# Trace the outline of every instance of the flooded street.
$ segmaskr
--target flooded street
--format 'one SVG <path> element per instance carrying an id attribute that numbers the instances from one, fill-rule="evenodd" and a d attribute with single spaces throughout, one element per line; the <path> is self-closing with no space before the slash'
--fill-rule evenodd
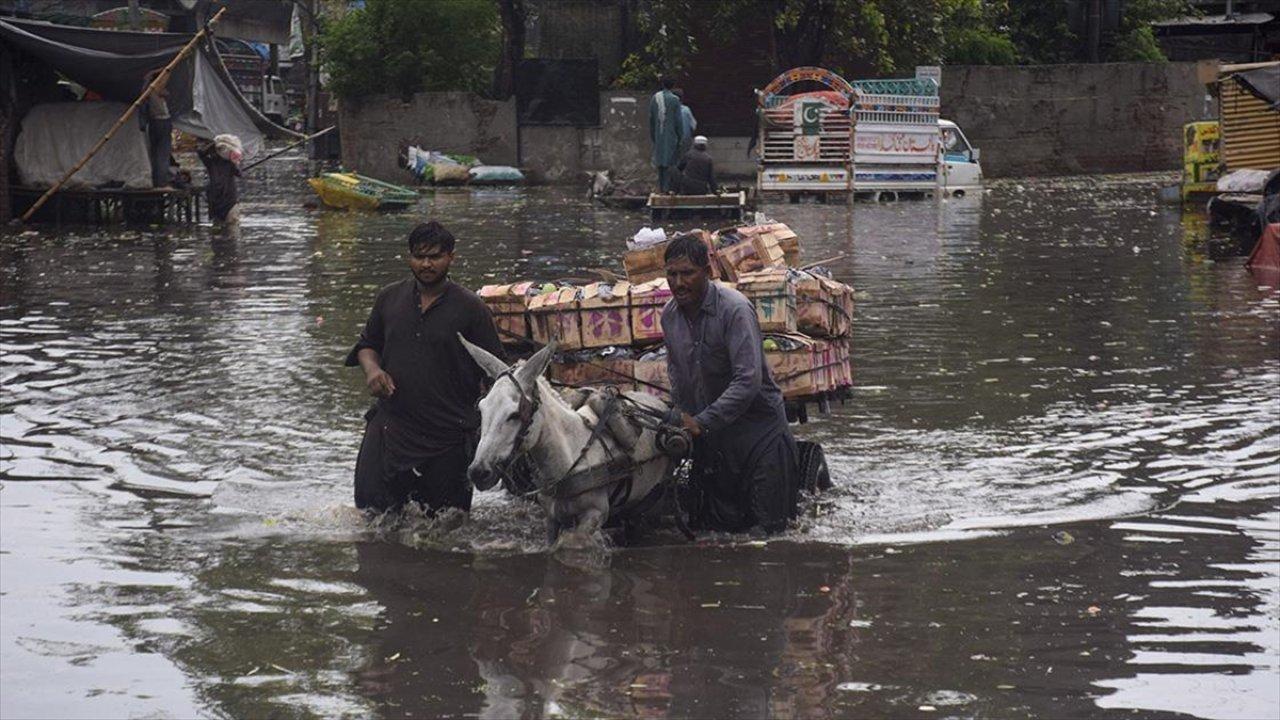
<path id="1" fill-rule="evenodd" d="M 808 507 L 800 528 L 762 544 L 745 539 L 692 545 L 664 535 L 585 567 L 545 555 L 536 510 L 496 492 L 478 494 L 470 523 L 450 533 L 425 523 L 392 530 L 373 528 L 353 509 L 350 481 L 368 399 L 359 372 L 341 366 L 379 287 L 403 276 L 402 249 L 412 222 L 435 216 L 460 238 L 453 279 L 473 288 L 499 279 L 580 277 L 589 267 L 619 267 L 624 243 L 647 217 L 588 205 L 578 188 L 444 190 L 423 197 L 416 212 L 376 215 L 308 210 L 302 163 L 287 160 L 247 181 L 240 237 L 211 237 L 209 230 L 0 230 L 0 664 L 4 669 L 2 717 L 647 716 L 652 717 L 1275 717 L 1280 714 L 1280 301 L 1235 261 L 1213 264 L 1201 257 L 1202 220 L 1157 203 L 1155 176 L 999 182 L 984 196 L 933 203 L 765 206 L 800 235 L 806 261 L 836 256 L 834 276 L 856 287 L 853 399 L 797 431 L 825 445 L 837 489 Z"/>

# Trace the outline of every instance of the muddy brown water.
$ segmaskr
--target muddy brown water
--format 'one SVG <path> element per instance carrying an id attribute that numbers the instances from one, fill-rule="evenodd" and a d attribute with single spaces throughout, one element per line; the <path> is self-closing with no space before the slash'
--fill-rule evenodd
<path id="1" fill-rule="evenodd" d="M 197 231 L 46 229 L 0 236 L 0 341 L 3 352 L 0 449 L 0 716 L 13 717 L 651 716 L 656 717 L 1275 717 L 1280 714 L 1280 302 L 1236 263 L 1207 263 L 1196 249 L 1204 221 L 1155 202 L 1158 177 L 999 182 L 983 198 L 876 206 L 775 205 L 765 209 L 800 232 L 808 259 L 845 254 L 831 268 L 857 288 L 854 399 L 798 431 L 826 446 L 837 488 L 808 509 L 800 528 L 767 543 L 724 537 L 690 545 L 662 536 L 579 563 L 543 554 L 536 510 L 498 494 L 479 494 L 472 520 L 453 531 L 425 521 L 373 528 L 350 508 L 350 475 L 367 402 L 358 376 L 340 365 L 378 287 L 400 277 L 403 237 L 415 218 L 437 216 L 461 238 L 455 278 L 472 287 L 502 278 L 579 276 L 586 267 L 611 266 L 644 215 L 589 207 L 575 188 L 438 192 L 409 214 L 364 215 L 308 210 L 299 162 L 282 161 L 247 183 L 244 227 L 238 239 Z"/>

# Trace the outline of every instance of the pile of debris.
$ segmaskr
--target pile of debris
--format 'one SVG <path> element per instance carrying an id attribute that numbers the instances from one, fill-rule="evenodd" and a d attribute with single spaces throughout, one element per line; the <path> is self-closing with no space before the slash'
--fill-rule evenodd
<path id="1" fill-rule="evenodd" d="M 531 282 L 484 286 L 479 293 L 492 312 L 504 342 L 517 347 L 556 342 L 559 350 L 550 370 L 552 379 L 573 387 L 613 386 L 652 393 L 670 400 L 660 313 L 672 296 L 664 276 L 662 256 L 670 239 L 660 230 L 644 229 L 633 238 L 622 258 L 628 280 L 577 285 Z M 823 399 L 852 386 L 849 343 L 852 328 L 853 288 L 832 278 L 824 268 L 799 269 L 800 239 L 783 223 L 768 223 L 731 228 L 715 232 L 691 231 L 708 245 L 714 281 L 740 291 L 753 302 L 764 338 L 764 355 L 773 377 L 789 400 Z"/>
<path id="2" fill-rule="evenodd" d="M 516 167 L 484 164 L 475 156 L 460 154 L 448 154 L 433 150 L 426 150 L 410 144 L 402 157 L 406 168 L 420 184 L 443 185 L 485 185 L 518 184 L 524 181 L 524 174 Z"/>

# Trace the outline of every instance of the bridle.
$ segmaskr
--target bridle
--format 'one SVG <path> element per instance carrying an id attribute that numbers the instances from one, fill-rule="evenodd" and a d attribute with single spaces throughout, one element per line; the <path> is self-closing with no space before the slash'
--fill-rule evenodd
<path id="1" fill-rule="evenodd" d="M 678 465 L 677 458 L 687 457 L 691 447 L 691 440 L 686 431 L 675 425 L 664 414 L 645 407 L 615 391 L 610 394 L 606 405 L 591 430 L 591 434 L 578 456 L 565 474 L 549 483 L 544 483 L 524 495 L 553 495 L 561 485 L 575 478 L 598 474 L 599 470 L 575 471 L 587 456 L 589 450 L 594 443 L 601 442 L 606 451 L 612 456 L 608 446 L 603 444 L 603 437 L 609 418 L 625 403 L 633 412 L 627 413 L 633 421 L 656 432 L 658 447 L 673 458 L 665 477 L 662 481 L 663 492 L 669 494 L 675 507 L 677 525 L 687 539 L 693 540 L 694 536 L 684 519 L 675 483 Z M 516 387 L 519 397 L 517 416 L 520 423 L 513 446 L 506 457 L 496 468 L 500 477 L 510 480 L 512 468 L 524 453 L 523 449 L 541 404 L 541 395 L 536 379 L 531 396 L 515 377 L 516 368 L 510 368 L 494 378 L 493 388 L 505 377 Z M 606 479 L 620 468 L 612 459 L 603 469 Z M 633 464 L 628 457 L 617 458 L 624 461 L 629 468 Z M 630 495 L 630 482 L 627 482 L 623 497 Z M 615 502 L 611 493 L 610 504 Z"/>
<path id="2" fill-rule="evenodd" d="M 517 415 L 520 425 L 512 448 L 505 460 L 501 462 L 497 468 L 500 476 L 510 477 L 510 470 L 514 463 L 520 459 L 524 445 L 541 404 L 541 397 L 535 381 L 532 397 L 526 392 L 514 375 L 515 369 L 511 368 L 494 378 L 494 387 L 504 378 L 508 378 L 516 388 L 519 395 L 519 401 Z"/>

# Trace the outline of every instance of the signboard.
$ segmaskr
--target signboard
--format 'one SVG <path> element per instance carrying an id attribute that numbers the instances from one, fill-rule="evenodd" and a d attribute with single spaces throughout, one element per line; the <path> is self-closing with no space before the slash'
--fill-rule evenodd
<path id="1" fill-rule="evenodd" d="M 938 152 L 939 142 L 938 134 L 934 132 L 861 131 L 856 134 L 855 143 L 855 152 L 868 154 L 911 155 L 934 158 Z"/>
<path id="2" fill-rule="evenodd" d="M 942 68 L 939 66 L 917 66 L 915 72 L 915 78 L 919 80 L 929 79 L 933 80 L 938 88 L 941 88 L 942 76 Z"/>

